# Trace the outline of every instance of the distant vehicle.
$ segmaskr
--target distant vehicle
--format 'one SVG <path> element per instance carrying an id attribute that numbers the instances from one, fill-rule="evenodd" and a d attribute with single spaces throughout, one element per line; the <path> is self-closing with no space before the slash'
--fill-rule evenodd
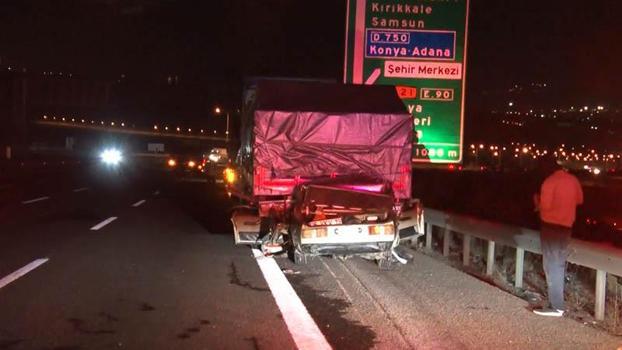
<path id="1" fill-rule="evenodd" d="M 101 151 L 99 157 L 102 163 L 106 165 L 111 167 L 115 167 L 119 165 L 124 159 L 122 151 L 119 149 L 114 147 L 110 147 Z"/>
<path id="2" fill-rule="evenodd" d="M 162 165 L 169 171 L 175 173 L 182 174 L 180 173 L 200 174 L 203 168 L 201 156 L 187 155 L 171 155 L 165 160 L 166 164 Z"/>
<path id="3" fill-rule="evenodd" d="M 202 167 L 201 171 L 213 179 L 218 183 L 222 183 L 223 172 L 228 164 L 229 162 L 228 152 L 226 148 L 212 148 L 209 153 L 203 154 L 202 161 L 201 163 Z"/>
<path id="4" fill-rule="evenodd" d="M 203 156 L 204 160 L 207 162 L 214 164 L 225 164 L 227 163 L 229 159 L 228 157 L 228 153 L 226 148 L 212 148 L 210 152 L 206 155 L 205 153 Z"/>
<path id="5" fill-rule="evenodd" d="M 265 254 L 288 252 L 296 263 L 305 263 L 309 257 L 320 255 L 349 256 L 355 255 L 376 260 L 380 267 L 390 267 L 395 261 L 405 262 L 394 250 L 400 242 L 401 233 L 421 234 L 423 229 L 423 211 L 418 201 L 411 199 L 412 118 L 406 111 L 392 86 L 361 86 L 278 80 L 260 80 L 246 91 L 242 118 L 241 145 L 235 165 L 224 170 L 228 193 L 245 201 L 248 205 L 233 212 L 232 219 L 236 244 L 259 245 Z"/>

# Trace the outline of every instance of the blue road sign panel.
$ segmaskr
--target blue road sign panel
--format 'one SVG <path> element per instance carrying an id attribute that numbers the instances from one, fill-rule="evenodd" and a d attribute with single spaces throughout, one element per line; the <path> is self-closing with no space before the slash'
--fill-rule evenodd
<path id="1" fill-rule="evenodd" d="M 455 54 L 456 33 L 452 31 L 399 30 L 386 30 L 368 29 L 366 33 L 366 49 L 365 56 L 368 58 L 392 58 L 438 60 L 455 60 Z"/>

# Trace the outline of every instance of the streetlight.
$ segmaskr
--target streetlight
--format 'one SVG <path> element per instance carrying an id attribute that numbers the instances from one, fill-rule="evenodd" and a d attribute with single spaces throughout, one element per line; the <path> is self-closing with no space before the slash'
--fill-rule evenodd
<path id="1" fill-rule="evenodd" d="M 225 134 L 226 140 L 227 142 L 229 138 L 229 113 L 227 110 L 226 115 L 226 130 Z M 214 110 L 217 115 L 219 115 L 222 113 L 222 109 L 221 108 L 217 106 Z"/>

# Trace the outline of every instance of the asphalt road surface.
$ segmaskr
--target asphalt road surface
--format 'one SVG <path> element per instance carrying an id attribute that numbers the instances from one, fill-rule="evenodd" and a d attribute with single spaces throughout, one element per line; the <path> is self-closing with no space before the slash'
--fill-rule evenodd
<path id="1" fill-rule="evenodd" d="M 379 271 L 374 263 L 356 258 L 348 259 L 316 258 L 299 267 L 285 257 L 256 258 L 249 247 L 234 246 L 227 210 L 235 204 L 219 187 L 196 178 L 181 178 L 154 171 L 126 169 L 114 172 L 89 164 L 35 178 L 24 178 L 0 185 L 0 349 L 271 349 L 320 348 L 326 344 L 337 349 L 617 349 L 622 340 L 570 319 L 541 318 L 529 312 L 526 302 L 461 272 L 429 256 L 413 251 L 413 261 L 392 271 Z M 292 293 L 283 293 L 291 283 Z"/>

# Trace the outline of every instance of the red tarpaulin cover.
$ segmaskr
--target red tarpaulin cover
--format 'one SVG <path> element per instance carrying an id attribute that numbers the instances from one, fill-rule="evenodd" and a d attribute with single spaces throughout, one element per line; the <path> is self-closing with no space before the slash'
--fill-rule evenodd
<path id="1" fill-rule="evenodd" d="M 253 78 L 245 82 L 239 150 L 236 162 L 244 180 L 240 184 L 243 191 L 250 191 L 255 196 L 289 195 L 297 184 L 319 177 L 332 177 L 353 176 L 357 178 L 373 178 L 382 182 L 391 182 L 396 196 L 401 199 L 410 198 L 411 180 L 412 118 L 397 95 L 395 87 L 381 86 L 347 85 L 327 82 L 294 79 Z M 371 183 L 366 188 L 379 187 Z"/>
<path id="2" fill-rule="evenodd" d="M 313 177 L 361 174 L 392 182 L 396 198 L 409 198 L 411 190 L 411 167 L 410 160 L 411 152 L 412 118 L 407 114 L 343 113 L 272 111 L 257 110 L 254 114 L 254 143 L 253 148 L 254 184 L 253 189 L 254 195 L 268 195 L 289 194 L 296 183 Z"/>

